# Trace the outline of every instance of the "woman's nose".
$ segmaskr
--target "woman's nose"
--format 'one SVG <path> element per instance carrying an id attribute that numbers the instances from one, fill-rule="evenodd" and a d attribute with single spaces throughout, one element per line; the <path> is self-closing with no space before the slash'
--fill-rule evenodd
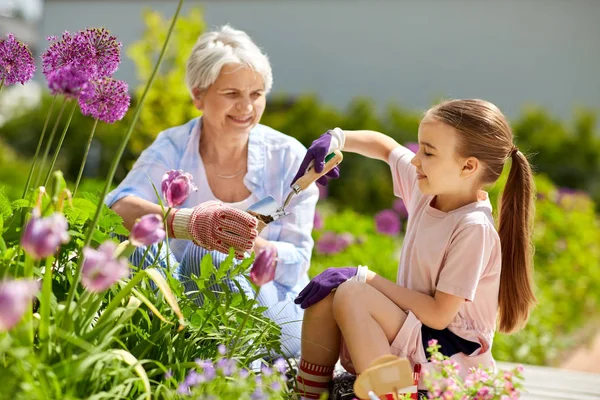
<path id="1" fill-rule="evenodd" d="M 248 99 L 243 99 L 237 103 L 237 106 L 238 110 L 246 112 L 252 110 L 252 102 Z"/>

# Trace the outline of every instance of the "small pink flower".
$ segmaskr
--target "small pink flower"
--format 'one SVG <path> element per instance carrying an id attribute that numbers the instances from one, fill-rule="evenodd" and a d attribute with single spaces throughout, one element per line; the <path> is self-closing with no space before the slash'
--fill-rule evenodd
<path id="1" fill-rule="evenodd" d="M 416 154 L 419 150 L 419 144 L 415 142 L 407 142 L 409 143 L 405 143 L 404 146 L 405 147 L 411 151 Z"/>
<path id="2" fill-rule="evenodd" d="M 20 279 L 18 280 L 6 280 L 0 283 L 0 332 L 8 331 L 18 324 L 21 320 L 27 308 L 31 306 L 32 299 L 39 290 L 39 283 L 33 280 Z"/>
<path id="3" fill-rule="evenodd" d="M 161 241 L 165 238 L 166 234 L 162 218 L 157 214 L 147 214 L 140 218 L 134 225 L 131 231 L 131 234 L 129 238 L 132 245 L 137 246 L 141 246 L 143 245 L 148 246 Z"/>
<path id="4" fill-rule="evenodd" d="M 177 207 L 183 204 L 187 199 L 191 192 L 197 190 L 196 186 L 193 183 L 193 178 L 191 174 L 183 172 L 182 170 L 169 170 L 163 177 L 161 187 L 163 196 L 169 207 Z"/>
<path id="5" fill-rule="evenodd" d="M 428 341 L 428 345 L 429 347 L 433 347 L 437 345 L 438 343 L 439 342 L 435 339 L 431 339 Z"/>
<path id="6" fill-rule="evenodd" d="M 48 217 L 40 218 L 40 214 L 38 209 L 34 208 L 32 217 L 25 229 L 21 241 L 21 245 L 26 252 L 36 260 L 40 260 L 56 253 L 58 247 L 62 244 L 68 243 L 70 237 L 67 232 L 68 224 L 64 216 L 59 213 L 55 213 Z"/>
<path id="7" fill-rule="evenodd" d="M 478 400 L 489 400 L 493 399 L 493 395 L 491 394 L 490 389 L 489 387 L 482 387 L 477 391 L 475 399 Z"/>
<path id="8" fill-rule="evenodd" d="M 323 228 L 323 219 L 321 215 L 318 211 L 319 210 L 315 210 L 314 218 L 313 223 L 313 228 L 319 230 Z"/>
<path id="9" fill-rule="evenodd" d="M 394 236 L 399 234 L 401 229 L 401 222 L 398 214 L 394 210 L 388 209 L 389 210 L 384 210 L 375 215 L 375 220 L 377 232 L 387 235 Z"/>
<path id="10" fill-rule="evenodd" d="M 250 279 L 256 286 L 261 286 L 273 280 L 275 276 L 276 262 L 276 258 L 277 252 L 274 246 L 268 246 L 261 250 L 256 257 L 250 272 Z"/>
<path id="11" fill-rule="evenodd" d="M 397 212 L 400 217 L 400 218 L 404 220 L 408 218 L 408 212 L 404 202 L 402 199 L 399 198 L 394 201 L 392 209 Z"/>
<path id="12" fill-rule="evenodd" d="M 84 259 L 81 281 L 84 287 L 88 290 L 94 292 L 103 292 L 119 280 L 127 276 L 129 272 L 128 261 L 124 258 L 116 259 L 114 255 L 117 246 L 113 241 L 107 240 L 99 246 L 97 250 L 87 247 L 83 249 Z"/>

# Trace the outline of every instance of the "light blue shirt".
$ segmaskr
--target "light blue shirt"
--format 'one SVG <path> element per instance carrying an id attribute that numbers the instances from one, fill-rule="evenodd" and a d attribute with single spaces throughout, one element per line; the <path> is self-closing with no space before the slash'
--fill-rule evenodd
<path id="1" fill-rule="evenodd" d="M 109 193 L 105 201 L 109 207 L 122 197 L 135 196 L 158 204 L 152 184 L 160 191 L 163 175 L 170 169 L 180 169 L 202 179 L 193 179 L 197 182 L 207 182 L 202 161 L 199 152 L 199 141 L 201 133 L 201 117 L 191 120 L 183 125 L 171 128 L 161 132 L 151 146 L 144 150 L 126 177 L 115 190 Z M 243 180 L 246 187 L 258 200 L 270 195 L 281 205 L 291 190 L 290 185 L 306 153 L 306 148 L 296 139 L 263 125 L 256 125 L 249 134 L 247 172 Z M 277 221 L 270 223 L 264 233 L 265 238 L 277 247 L 278 255 L 278 263 L 274 280 L 281 285 L 298 290 L 308 283 L 308 271 L 314 242 L 311 235 L 316 203 L 318 199 L 318 189 L 314 184 L 293 198 L 286 210 L 291 214 Z M 191 207 L 214 198 L 210 186 L 206 183 L 190 195 L 182 207 Z M 176 257 L 183 253 L 183 244 L 188 245 L 189 241 L 172 239 L 170 243 Z"/>

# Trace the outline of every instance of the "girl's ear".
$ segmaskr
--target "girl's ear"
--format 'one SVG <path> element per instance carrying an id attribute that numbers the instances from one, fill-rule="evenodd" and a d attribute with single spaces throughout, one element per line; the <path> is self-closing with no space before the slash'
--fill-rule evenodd
<path id="1" fill-rule="evenodd" d="M 200 111 L 202 111 L 204 107 L 204 100 L 205 92 L 200 90 L 201 89 L 195 88 L 197 89 L 193 89 L 192 94 L 193 92 L 193 103 L 196 108 Z"/>
<path id="2" fill-rule="evenodd" d="M 462 175 L 466 177 L 472 176 L 478 173 L 478 172 L 480 168 L 480 163 L 478 159 L 474 157 L 469 157 L 464 161 L 462 171 Z"/>

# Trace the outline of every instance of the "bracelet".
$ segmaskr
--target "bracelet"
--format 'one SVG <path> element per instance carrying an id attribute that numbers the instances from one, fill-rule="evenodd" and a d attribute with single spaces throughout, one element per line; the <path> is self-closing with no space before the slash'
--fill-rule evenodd
<path id="1" fill-rule="evenodd" d="M 366 283 L 367 275 L 369 270 L 368 266 L 363 266 L 359 265 L 357 269 L 357 272 L 355 276 L 356 280 L 360 282 Z"/>

